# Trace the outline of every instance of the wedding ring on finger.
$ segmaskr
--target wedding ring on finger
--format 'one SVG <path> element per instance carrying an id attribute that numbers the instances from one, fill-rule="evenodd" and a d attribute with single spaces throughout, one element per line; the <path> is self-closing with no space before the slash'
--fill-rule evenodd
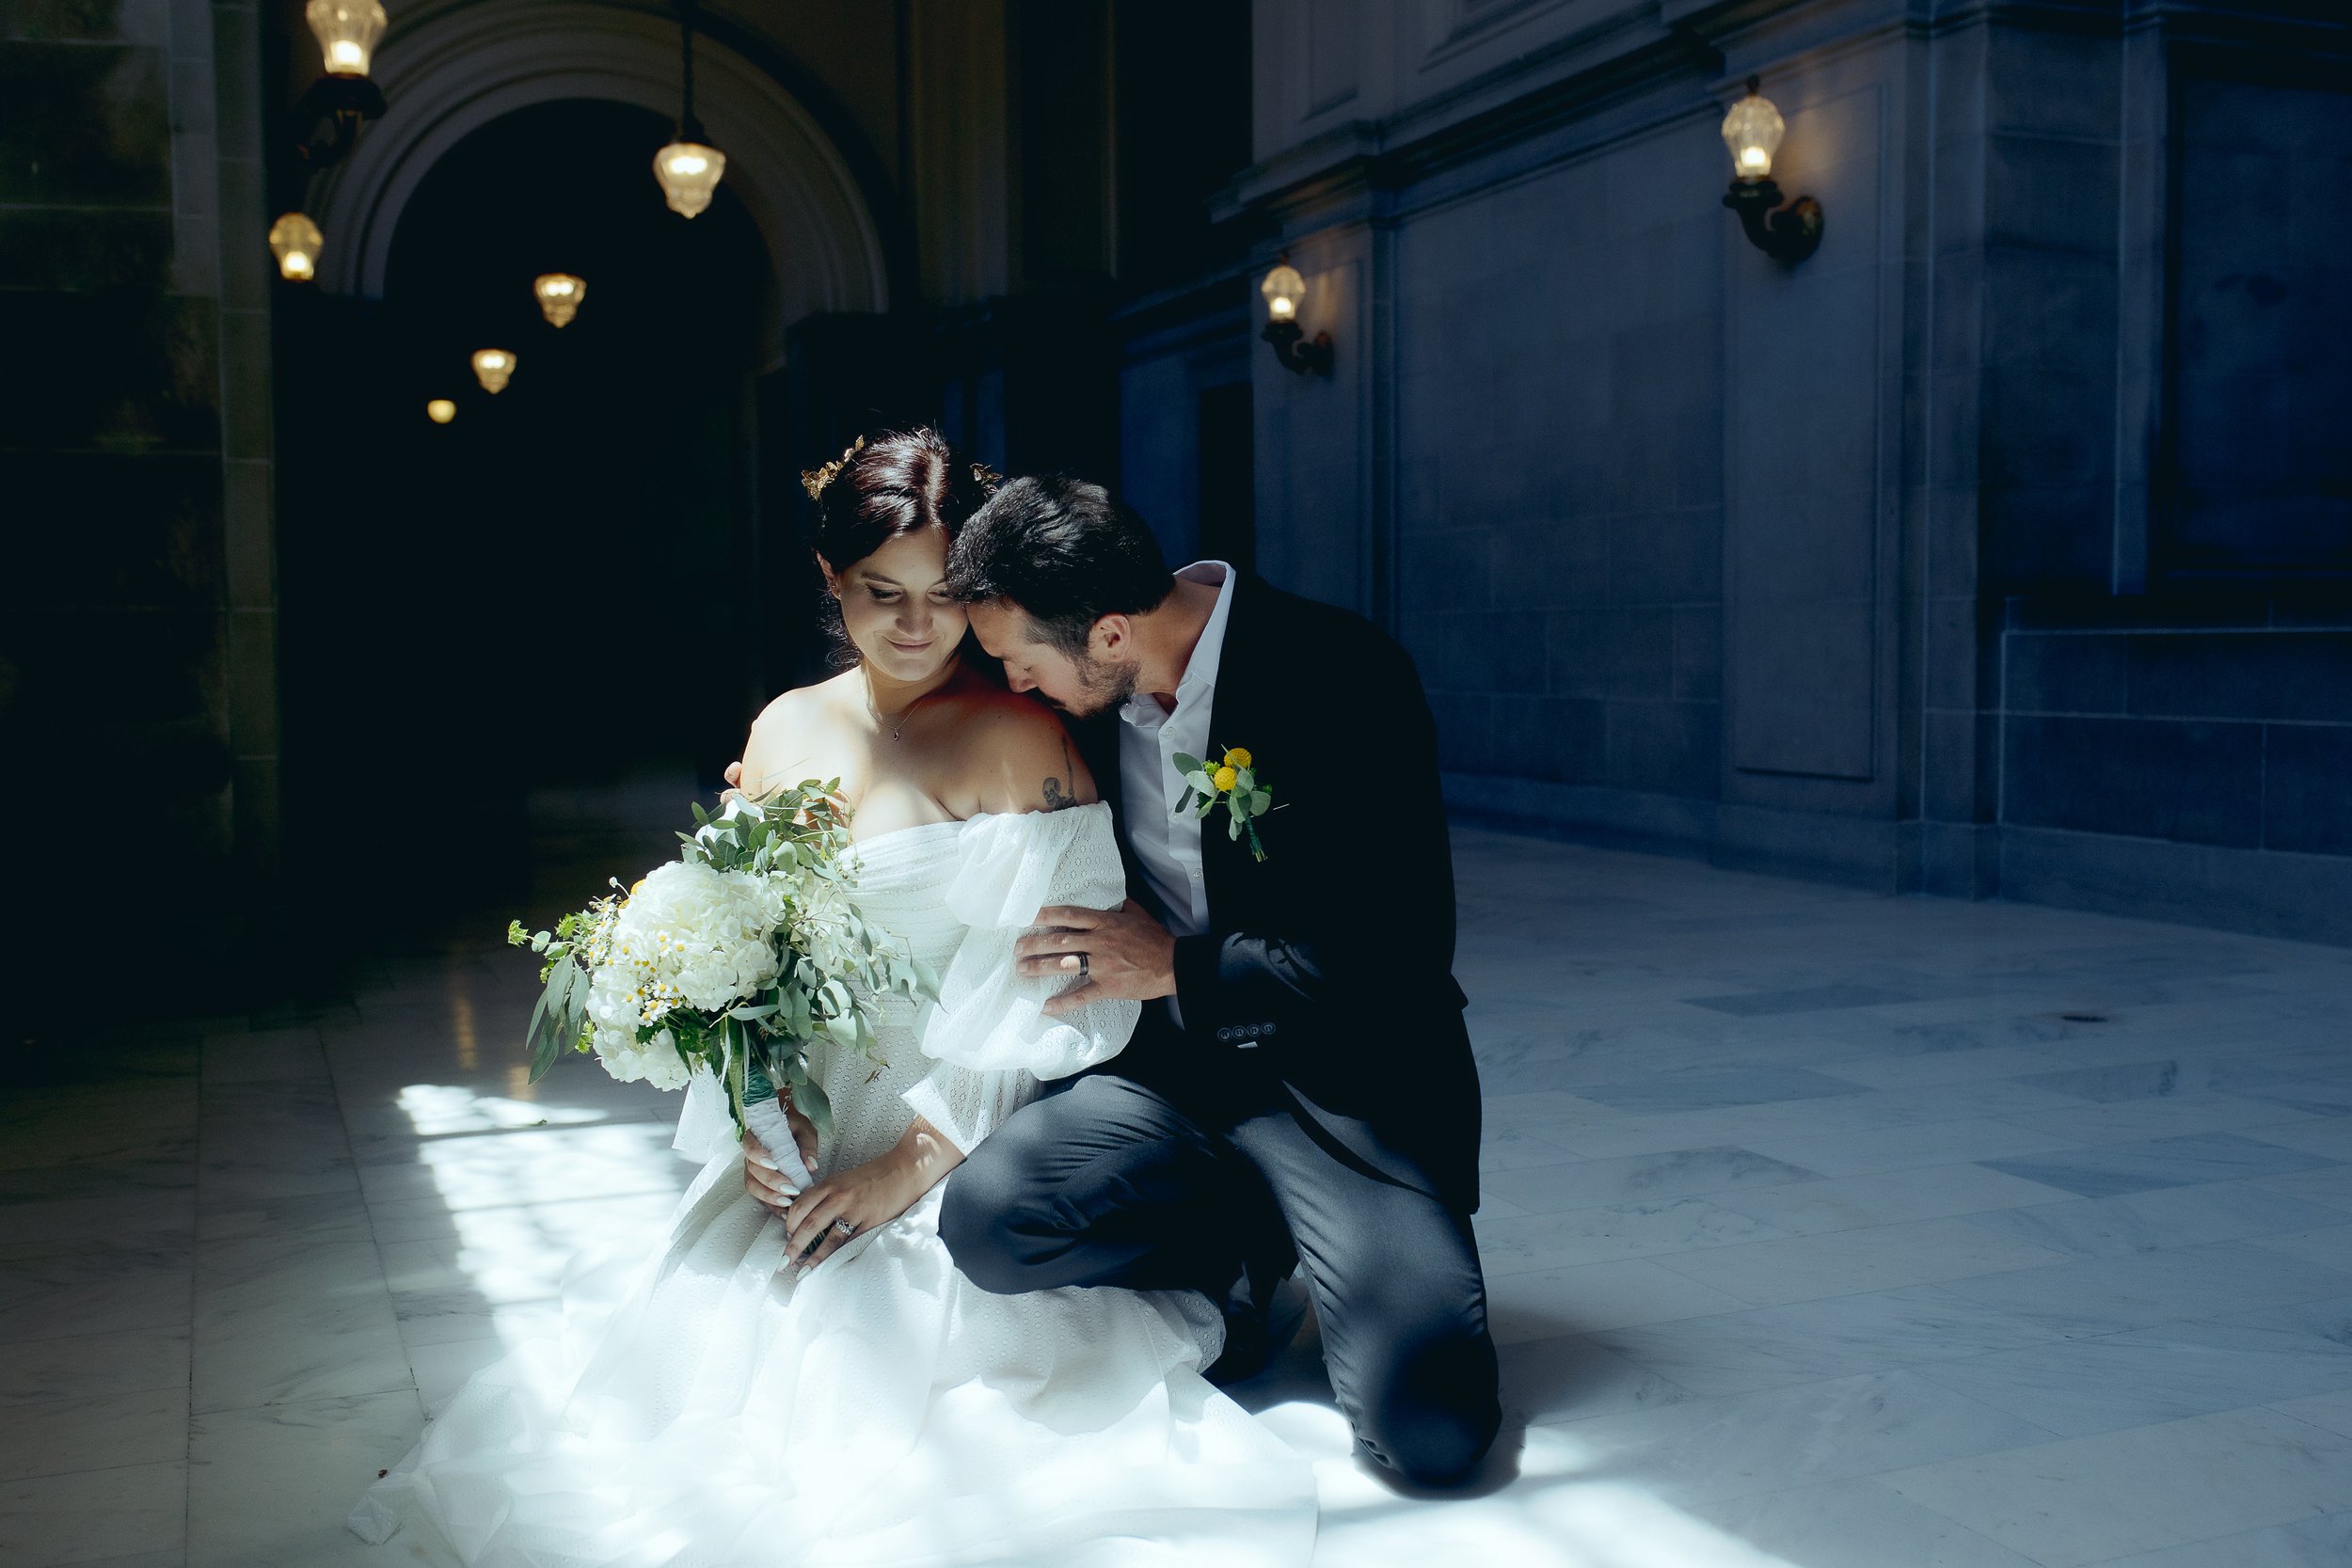
<path id="1" fill-rule="evenodd" d="M 855 1235 L 858 1228 L 854 1222 L 845 1217 L 835 1221 L 833 1227 L 834 1230 L 846 1240 Z"/>
<path id="2" fill-rule="evenodd" d="M 1090 961 L 1089 953 L 1081 952 L 1076 955 L 1078 961 L 1077 973 L 1082 982 L 1089 979 L 1090 971 Z"/>

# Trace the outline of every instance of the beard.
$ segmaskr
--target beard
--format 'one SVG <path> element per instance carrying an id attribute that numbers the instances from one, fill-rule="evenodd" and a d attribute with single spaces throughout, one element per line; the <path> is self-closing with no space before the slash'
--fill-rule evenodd
<path id="1" fill-rule="evenodd" d="M 1050 705 L 1076 719 L 1093 719 L 1124 704 L 1136 690 L 1140 660 L 1114 663 L 1081 655 L 1074 662 L 1080 684 L 1079 696 L 1069 704 L 1048 698 Z"/>

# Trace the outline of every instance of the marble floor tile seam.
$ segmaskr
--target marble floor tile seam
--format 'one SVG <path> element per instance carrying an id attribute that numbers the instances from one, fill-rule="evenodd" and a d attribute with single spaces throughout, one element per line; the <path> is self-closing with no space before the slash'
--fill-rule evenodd
<path id="1" fill-rule="evenodd" d="M 101 1323 L 94 1326 L 87 1325 L 56 1333 L 24 1334 L 0 1331 L 0 1345 L 24 1345 L 103 1337 L 123 1333 L 192 1328 L 195 1317 L 193 1274 L 191 1270 L 187 1306 L 179 1315 L 150 1323 Z"/>
<path id="2" fill-rule="evenodd" d="M 2313 1448 L 2342 1454 L 2344 1435 L 2265 1404 L 2254 1405 L 2084 1434 L 2055 1436 L 2050 1442 L 1986 1451 L 1971 1457 L 1976 1461 L 2012 1460 L 2046 1450 L 2073 1455 L 2118 1446 L 2174 1430 L 2188 1431 L 2234 1417 L 2257 1415 L 2303 1430 Z M 2065 1557 L 2069 1568 L 2095 1568 L 2100 1561 L 2126 1560 L 2159 1550 L 2175 1550 L 2200 1540 L 2225 1540 L 2254 1528 L 2236 1522 L 2217 1535 L 2197 1536 L 2150 1519 L 2145 1524 L 2165 1538 L 2148 1548 L 2103 1558 Z M 2120 1489 L 2111 1482 L 2087 1482 L 2090 1506 L 2110 1511 L 2128 1498 L 2128 1486 Z M 1913 1502 L 1967 1527 L 1967 1518 L 1931 1499 L 1896 1487 Z M 1946 1461 L 1921 1466 L 1903 1466 L 1875 1473 L 1883 1477 L 1908 1474 L 1930 1474 L 1949 1469 L 1953 1462 Z M 2270 1523 L 2285 1523 L 2320 1516 L 2326 1512 L 2296 1508 Z M 2041 1561 L 2049 1561 L 2047 1554 L 2038 1557 L 2020 1543 L 2001 1541 L 2011 1549 Z M 2064 1461 L 2058 1461 L 2053 1473 L 2064 1471 Z"/>
<path id="3" fill-rule="evenodd" d="M 2002 1409 L 1963 1391 L 1947 1389 L 1953 1397 L 1983 1409 L 1990 1415 L 2028 1427 L 2042 1434 L 2041 1440 L 2009 1445 L 1983 1449 L 1968 1457 L 1982 1459 L 2032 1453 L 2040 1449 L 2054 1448 L 2081 1441 L 2081 1436 L 2056 1432 L 2029 1419 Z M 1902 1463 L 1877 1469 L 1858 1469 L 1847 1473 L 1839 1479 L 1851 1481 L 1883 1482 L 1883 1478 L 1919 1467 Z M 1928 1509 L 1968 1535 L 1991 1539 L 1963 1518 L 1947 1513 L 1924 1499 L 1911 1498 L 1917 1505 Z M 2171 1421 L 2155 1421 L 2134 1427 L 2119 1428 L 2090 1435 L 2106 1438 L 2122 1436 L 2175 1424 Z M 1775 1488 L 1767 1486 L 1742 1492 L 1718 1494 L 1710 1497 L 1709 1501 L 1734 1502 L 1744 1498 L 1770 1495 Z M 1610 1418 L 1605 1414 L 1578 1419 L 1604 1420 Z M 2031 1560 L 2039 1561 L 2031 1553 L 2010 1547 Z M 2249 1405 L 2241 1408 L 2269 1410 L 2269 1406 Z M 2314 1426 L 2314 1434 L 2332 1435 Z M 1566 1425 L 1572 1422 L 1531 1423 L 1546 1425 Z M 1718 1396 L 1724 1399 L 1739 1399 L 1742 1395 Z M 2213 1416 L 2232 1412 L 2212 1412 Z M 1832 1378 L 1826 1382 L 1844 1381 Z M 1769 1390 L 1773 1393 L 1787 1390 Z"/>
<path id="4" fill-rule="evenodd" d="M 1751 1293 L 1733 1282 L 1700 1272 L 1714 1268 L 1722 1256 L 1749 1248 L 1752 1258 L 1813 1243 L 1845 1241 L 1872 1230 L 1965 1222 L 1962 1216 L 1938 1216 L 1932 1220 L 1899 1222 L 1893 1225 L 1861 1227 L 1847 1230 L 1740 1242 L 1646 1255 L 1655 1262 L 1699 1284 L 1725 1291 L 1759 1308 L 1833 1300 L 1914 1286 L 1963 1284 L 2074 1264 L 2077 1259 L 2030 1243 L 2023 1244 L 2042 1256 L 2000 1266 L 1966 1268 L 1955 1273 L 1932 1273 L 1909 1278 L 1875 1279 L 1854 1275 L 1839 1288 L 1810 1290 L 1804 1294 Z M 1904 1248 L 1890 1247 L 1887 1256 L 1905 1256 Z"/>
<path id="5" fill-rule="evenodd" d="M 2087 1196 L 2233 1180 L 2280 1180 L 2341 1169 L 2351 1164 L 2248 1138 L 2238 1128 L 2133 1137 L 2111 1142 L 2089 1142 L 2042 1131 L 2014 1117 L 1986 1117 L 2025 1133 L 2065 1138 L 2072 1148 L 1989 1157 L 1977 1163 L 2049 1185 L 2064 1184 L 2054 1178 L 2064 1174 L 2090 1185 L 2067 1189 Z M 2179 1161 L 2169 1176 L 2161 1169 L 2166 1161 Z"/>
<path id="6" fill-rule="evenodd" d="M 1842 1385 L 1883 1386 L 1889 1379 L 1914 1376 L 1904 1369 L 1853 1375 L 1810 1383 L 1721 1395 L 1700 1396 L 1656 1409 L 1671 1410 L 1678 1419 L 1697 1421 L 1719 1412 L 1724 1419 L 1733 1420 L 1761 1402 L 1777 1402 Z M 1947 1403 L 1955 1402 L 1979 1411 L 1990 1425 L 2020 1429 L 2031 1441 L 2003 1443 L 1953 1456 L 1978 1458 L 2024 1452 L 2073 1439 L 1964 1393 L 1939 1387 L 1935 1390 Z M 1531 1421 L 1528 1426 L 1572 1430 L 1580 1425 L 1616 1422 L 1644 1412 L 1607 1411 Z M 1708 1502 L 1725 1502 L 1772 1494 L 1789 1484 L 1783 1478 L 1752 1488 L 1707 1492 Z M 1840 1471 L 1835 1480 L 1856 1481 L 1896 1474 L 1917 1466 L 1900 1461 L 1875 1469 L 1865 1467 Z M 1966 1528 L 1965 1522 L 1955 1518 L 1952 1522 Z"/>
<path id="7" fill-rule="evenodd" d="M 177 1376 L 164 1379 L 143 1378 L 107 1386 L 103 1394 L 84 1393 L 37 1394 L 0 1400 L 0 1413 L 48 1408 L 83 1402 L 102 1397 L 145 1394 L 190 1386 L 193 1371 L 184 1370 Z M 73 1338 L 117 1337 L 104 1335 L 64 1337 L 56 1340 L 12 1341 L 17 1345 L 60 1343 Z"/>
<path id="8" fill-rule="evenodd" d="M 2252 1561 L 2243 1554 L 2251 1543 L 2272 1543 L 2290 1536 L 2312 1542 L 2312 1551 L 2297 1558 L 2297 1568 L 2336 1568 L 2345 1556 L 2328 1559 L 2316 1555 L 2324 1544 L 2308 1533 L 2314 1529 L 2324 1530 L 2343 1543 L 2352 1543 L 2352 1512 L 2333 1512 L 2311 1514 L 2294 1524 L 2191 1539 L 2168 1547 L 2082 1564 L 2078 1568 L 2235 1568 L 2238 1563 Z M 2228 1555 L 2208 1555 L 2216 1548 L 2230 1548 Z M 2284 1559 L 2265 1559 L 2285 1568 Z M 2194 1552 L 2194 1558 L 2182 1555 Z"/>
<path id="9" fill-rule="evenodd" d="M 126 1459 L 118 1465 L 80 1465 L 70 1468 L 24 1474 L 7 1478 L 7 1483 L 28 1482 L 61 1483 L 72 1478 L 103 1476 L 118 1472 L 151 1468 L 158 1465 L 186 1463 L 187 1434 L 183 1433 L 182 1442 L 182 1457 L 178 1459 Z"/>

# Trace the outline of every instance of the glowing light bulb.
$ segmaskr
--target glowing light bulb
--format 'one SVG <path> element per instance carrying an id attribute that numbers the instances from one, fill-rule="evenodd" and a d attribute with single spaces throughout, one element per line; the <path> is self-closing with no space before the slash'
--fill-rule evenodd
<path id="1" fill-rule="evenodd" d="M 1733 159 L 1738 179 L 1759 181 L 1770 176 L 1773 156 L 1785 135 L 1785 122 L 1774 105 L 1760 95 L 1756 79 L 1751 78 L 1747 96 L 1733 105 L 1722 122 L 1721 133 Z"/>
<path id="2" fill-rule="evenodd" d="M 435 424 L 445 425 L 453 421 L 456 412 L 456 406 L 453 400 L 445 399 L 432 399 L 426 405 L 427 416 Z"/>
<path id="3" fill-rule="evenodd" d="M 1262 283 L 1261 292 L 1266 302 L 1270 319 L 1278 323 L 1294 321 L 1306 289 L 1302 276 L 1285 261 L 1278 263 Z"/>
<path id="4" fill-rule="evenodd" d="M 370 69 L 373 49 L 388 24 L 385 8 L 374 0 L 310 0 L 305 10 L 306 21 L 319 41 L 325 69 L 330 75 L 367 76 Z"/>
<path id="5" fill-rule="evenodd" d="M 478 350 L 471 357 L 472 368 L 485 390 L 494 395 L 502 390 L 508 384 L 518 364 L 517 356 L 508 351 L 494 349 Z"/>
<path id="6" fill-rule="evenodd" d="M 316 259 L 324 238 L 315 223 L 303 214 L 295 212 L 281 215 L 273 225 L 268 234 L 268 243 L 278 261 L 282 277 L 291 281 L 309 281 L 314 277 Z"/>
<path id="7" fill-rule="evenodd" d="M 681 140 L 665 145 L 656 155 L 653 166 L 670 209 L 690 219 L 707 208 L 724 171 L 725 157 L 718 149 Z"/>
<path id="8" fill-rule="evenodd" d="M 585 293 L 585 281 L 569 274 L 552 273 L 536 277 L 533 284 L 533 293 L 547 320 L 560 329 L 575 318 Z"/>

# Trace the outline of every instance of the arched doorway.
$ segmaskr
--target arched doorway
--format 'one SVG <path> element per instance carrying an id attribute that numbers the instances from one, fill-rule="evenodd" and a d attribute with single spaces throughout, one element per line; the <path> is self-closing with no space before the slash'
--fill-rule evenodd
<path id="1" fill-rule="evenodd" d="M 398 23 L 378 52 L 373 71 L 390 107 L 367 128 L 350 159 L 315 182 L 306 205 L 330 237 L 320 261 L 322 291 L 368 298 L 383 296 L 404 212 L 442 157 L 483 126 L 532 105 L 584 100 L 631 105 L 668 121 L 680 103 L 676 24 L 665 9 L 584 0 L 480 0 Z M 889 198 L 857 171 L 872 163 L 753 54 L 721 37 L 702 36 L 696 44 L 696 107 L 714 142 L 730 154 L 724 189 L 740 203 L 763 240 L 774 281 L 758 324 L 765 368 L 780 362 L 788 327 L 809 314 L 886 311 L 892 303 L 894 267 L 876 208 Z M 549 143 L 514 171 L 516 182 L 533 180 L 576 155 L 562 143 Z M 637 160 L 647 182 L 656 137 Z"/>
<path id="2" fill-rule="evenodd" d="M 731 164 L 713 208 L 690 223 L 666 210 L 649 166 L 676 106 L 675 29 L 662 17 L 609 6 L 493 3 L 429 18 L 386 44 L 377 72 L 394 106 L 308 201 L 330 235 L 317 294 L 289 301 L 277 321 L 283 694 L 294 895 L 345 886 L 352 855 L 406 871 L 386 890 L 386 909 L 537 908 L 527 873 L 552 838 L 586 838 L 604 871 L 634 871 L 666 850 L 691 791 L 710 785 L 774 676 L 778 578 L 795 577 L 776 528 L 775 491 L 797 483 L 788 459 L 763 475 L 761 373 L 775 390 L 795 323 L 871 317 L 889 303 L 880 232 L 842 156 L 775 79 L 724 46 L 698 50 L 698 106 Z M 580 316 L 560 331 L 540 319 L 529 280 L 560 268 L 590 281 Z M 494 397 L 476 386 L 467 356 L 493 345 L 521 359 L 511 386 Z M 459 404 L 446 427 L 424 417 L 432 396 Z"/>
<path id="3" fill-rule="evenodd" d="M 636 790 L 682 819 L 687 794 L 714 779 L 760 698 L 756 381 L 760 308 L 773 285 L 755 224 L 727 191 L 691 225 L 667 212 L 635 151 L 665 128 L 644 110 L 608 102 L 541 103 L 485 124 L 444 154 L 405 204 L 378 300 L 310 300 L 280 319 L 280 536 L 290 773 L 333 804 L 309 836 L 326 847 L 355 813 L 371 822 L 370 839 L 438 881 L 469 865 L 508 882 L 530 833 L 526 800 Z M 560 330 L 544 320 L 529 286 L 547 270 L 575 272 L 590 285 L 579 317 Z M 478 384 L 469 357 L 487 346 L 517 356 L 512 382 L 494 396 Z M 510 170 L 551 142 L 579 155 L 518 186 Z M 426 417 L 434 397 L 457 404 L 446 426 Z"/>

